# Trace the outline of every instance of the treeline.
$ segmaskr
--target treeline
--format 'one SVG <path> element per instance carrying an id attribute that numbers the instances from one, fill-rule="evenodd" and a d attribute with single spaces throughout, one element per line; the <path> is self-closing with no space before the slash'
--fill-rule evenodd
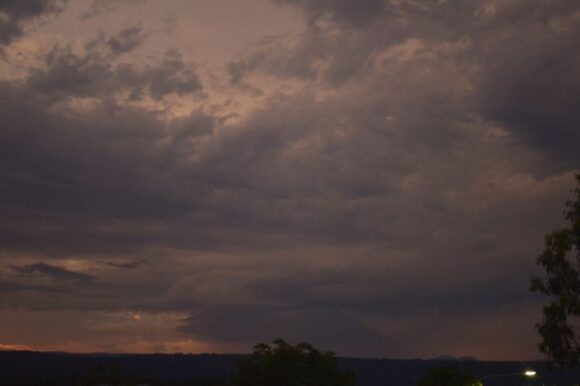
<path id="1" fill-rule="evenodd" d="M 80 376 L 52 377 L 30 376 L 0 376 L 0 386 L 97 386 L 101 385 L 114 386 L 140 386 L 144 385 L 151 386 L 228 386 L 227 379 L 201 379 L 179 380 L 157 379 L 123 376 L 113 379 L 98 376 L 81 374 Z"/>
<path id="2" fill-rule="evenodd" d="M 485 379 L 485 386 L 575 386 L 580 378 L 580 369 L 569 371 L 550 371 L 543 363 L 458 361 L 452 359 L 426 360 L 362 359 L 350 358 L 338 358 L 331 352 L 320 351 L 307 343 L 292 345 L 282 340 L 277 340 L 270 344 L 258 344 L 251 355 L 219 355 L 215 354 L 193 355 L 174 354 L 128 355 L 45 353 L 31 352 L 0 352 L 0 386 L 142 386 L 352 386 L 382 386 L 386 385 L 409 386 L 479 386 L 480 380 Z M 527 379 L 520 375 L 527 367 L 538 371 L 538 376 L 533 379 Z M 510 377 L 497 377 L 497 374 L 510 374 Z"/>

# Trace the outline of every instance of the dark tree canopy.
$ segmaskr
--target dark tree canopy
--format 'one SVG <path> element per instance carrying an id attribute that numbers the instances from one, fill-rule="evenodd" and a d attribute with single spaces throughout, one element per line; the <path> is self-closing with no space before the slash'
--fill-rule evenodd
<path id="1" fill-rule="evenodd" d="M 110 365 L 108 366 L 95 366 L 88 369 L 83 373 L 81 375 L 77 383 L 80 386 L 96 386 L 100 385 L 121 386 L 137 386 L 136 382 L 123 375 L 121 367 L 118 365 Z"/>
<path id="2" fill-rule="evenodd" d="M 470 371 L 459 368 L 455 366 L 450 366 L 446 367 L 433 367 L 423 378 L 419 380 L 418 386 L 482 386 L 482 384 L 478 378 L 473 375 Z"/>
<path id="3" fill-rule="evenodd" d="M 546 354 L 549 360 L 563 367 L 574 367 L 578 365 L 580 357 L 580 347 L 578 341 L 580 334 L 579 330 L 580 304 L 580 283 L 579 279 L 580 267 L 580 173 L 576 177 L 578 185 L 572 191 L 574 195 L 573 199 L 566 202 L 564 217 L 569 225 L 564 228 L 553 231 L 545 236 L 545 247 L 542 253 L 537 257 L 537 264 L 545 268 L 546 276 L 539 278 L 532 278 L 531 283 L 531 291 L 547 294 L 551 298 L 549 303 L 543 307 L 543 319 L 536 327 L 541 338 L 539 346 L 540 351 Z"/>
<path id="4" fill-rule="evenodd" d="M 308 343 L 303 343 L 293 346 L 281 339 L 277 339 L 272 346 L 263 343 L 255 346 L 253 354 L 249 357 L 240 361 L 237 374 L 234 379 L 234 385 L 241 386 L 355 386 L 354 375 L 338 370 L 335 354 L 331 352 L 321 352 Z"/>

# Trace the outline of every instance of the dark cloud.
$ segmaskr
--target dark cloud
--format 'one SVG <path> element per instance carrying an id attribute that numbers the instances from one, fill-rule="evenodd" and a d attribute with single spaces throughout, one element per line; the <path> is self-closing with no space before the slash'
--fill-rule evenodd
<path id="1" fill-rule="evenodd" d="M 167 51 L 161 58 L 138 62 L 129 60 L 147 33 L 136 26 L 94 39 L 83 47 L 55 46 L 24 78 L 0 81 L 0 147 L 0 252 L 22 256 L 23 262 L 9 263 L 19 275 L 42 275 L 67 284 L 93 280 L 93 286 L 76 286 L 67 298 L 36 288 L 34 299 L 7 278 L 0 288 L 11 294 L 5 304 L 35 309 L 173 312 L 189 315 L 180 331 L 203 342 L 248 345 L 280 336 L 313 342 L 349 354 L 412 352 L 415 336 L 441 345 L 432 326 L 442 324 L 447 338 L 467 320 L 486 319 L 533 302 L 527 292 L 527 281 L 544 233 L 559 224 L 559 210 L 578 164 L 578 106 L 577 2 L 561 1 L 410 2 L 282 1 L 303 8 L 310 19 L 301 35 L 276 37 L 229 64 L 232 86 L 214 100 L 200 98 L 202 92 L 215 93 L 215 78 L 204 88 L 195 68 L 179 51 Z M 251 88 L 264 88 L 263 94 L 252 93 L 243 112 L 234 115 L 235 95 Z M 61 259 L 76 259 L 95 270 L 91 275 L 58 268 Z M 189 108 L 178 116 L 163 110 L 167 97 L 178 95 Z"/>
<path id="2" fill-rule="evenodd" d="M 34 276 L 39 275 L 46 276 L 58 281 L 65 281 L 88 282 L 95 280 L 95 277 L 87 274 L 68 270 L 64 268 L 59 267 L 44 263 L 36 263 L 28 265 L 11 267 L 13 271 L 20 275 L 27 276 Z"/>
<path id="3" fill-rule="evenodd" d="M 357 1 L 345 0 L 274 0 L 274 3 L 295 5 L 304 8 L 307 13 L 309 18 L 313 21 L 323 16 L 327 16 L 340 22 L 344 22 L 356 26 L 363 26 L 367 24 L 371 21 L 381 17 L 385 12 L 387 8 L 387 1 L 383 0 L 359 0 Z"/>
<path id="4" fill-rule="evenodd" d="M 156 99 L 160 99 L 166 95 L 171 94 L 185 95 L 196 92 L 201 91 L 202 85 L 197 75 L 192 67 L 184 62 L 180 52 L 170 50 L 166 52 L 161 63 L 156 66 L 152 66 L 145 69 L 142 74 L 138 74 L 136 79 L 141 82 L 145 81 L 148 85 L 148 89 L 152 97 Z M 126 74 L 131 78 L 131 74 Z"/>
<path id="5" fill-rule="evenodd" d="M 345 24 L 365 29 L 379 21 L 386 26 L 393 25 L 406 31 L 411 35 L 437 39 L 445 36 L 449 38 L 484 30 L 488 32 L 492 29 L 514 25 L 518 27 L 535 22 L 544 23 L 555 17 L 565 15 L 569 16 L 577 10 L 578 4 L 572 0 L 557 0 L 546 2 L 536 0 L 488 1 L 470 0 L 462 2 L 454 1 L 439 1 L 421 0 L 404 2 L 396 0 L 363 0 L 355 2 L 348 0 L 271 0 L 276 4 L 287 4 L 303 9 L 312 22 L 325 17 L 340 24 Z M 377 41 L 381 41 L 379 36 Z"/>
<path id="6" fill-rule="evenodd" d="M 526 288 L 527 276 L 519 275 L 492 279 L 466 278 L 464 283 L 450 283 L 443 273 L 437 279 L 417 269 L 393 272 L 369 270 L 362 265 L 345 269 L 332 269 L 316 271 L 279 273 L 271 276 L 259 272 L 255 276 L 223 273 L 200 275 L 191 281 L 192 287 L 186 287 L 194 300 L 189 307 L 195 310 L 185 321 L 180 330 L 199 339 L 207 339 L 216 343 L 242 343 L 249 347 L 254 342 L 272 339 L 277 336 L 285 336 L 293 340 L 307 340 L 324 347 L 354 355 L 367 355 L 380 356 L 386 353 L 405 352 L 413 353 L 413 341 L 400 336 L 402 327 L 410 334 L 428 337 L 417 320 L 433 320 L 453 316 L 456 320 L 447 322 L 451 328 L 459 327 L 464 319 L 476 315 L 483 317 L 491 313 L 504 313 L 522 304 L 528 304 L 533 300 Z M 378 330 L 375 324 L 368 322 L 382 318 L 399 322 Z"/>
<path id="7" fill-rule="evenodd" d="M 565 31 L 538 31 L 538 27 L 534 26 L 501 42 L 507 47 L 499 50 L 501 54 L 488 58 L 489 63 L 483 75 L 481 82 L 482 113 L 488 118 L 504 124 L 520 136 L 533 147 L 551 153 L 561 167 L 574 167 L 580 163 L 580 155 L 577 150 L 580 146 L 580 115 L 576 109 L 580 104 L 580 76 L 577 70 L 580 60 L 577 42 L 580 30 L 576 25 Z"/>
<path id="8" fill-rule="evenodd" d="M 356 13 L 348 12 L 348 5 L 363 11 L 379 3 L 388 8 L 389 12 L 372 12 L 374 22 L 366 21 L 355 31 L 311 26 L 298 42 L 288 46 L 282 41 L 275 42 L 249 57 L 230 63 L 230 78 L 239 83 L 247 73 L 264 72 L 276 76 L 331 81 L 335 86 L 369 77 L 375 59 L 389 49 L 415 41 L 419 45 L 415 54 L 431 52 L 437 64 L 456 65 L 472 88 L 463 97 L 467 103 L 458 106 L 461 111 L 500 123 L 530 145 L 549 154 L 555 168 L 560 170 L 572 168 L 578 164 L 579 124 L 575 108 L 578 103 L 575 96 L 579 94 L 577 42 L 579 33 L 577 18 L 580 7 L 576 1 L 562 0 L 548 2 L 519 0 L 507 2 L 454 1 L 434 2 L 428 1 L 406 2 L 366 2 L 360 7 L 353 2 L 331 1 L 302 2 L 298 1 L 283 1 L 300 7 L 316 17 L 329 13 L 336 22 Z M 387 66 L 398 59 L 394 56 L 381 64 Z M 420 72 L 426 65 L 420 62 L 414 70 Z M 328 66 L 319 66 L 320 62 L 328 62 Z"/>
<path id="9" fill-rule="evenodd" d="M 369 276 L 352 286 L 340 286 L 355 273 L 330 277 L 326 297 L 315 292 L 321 277 L 296 280 L 291 276 L 248 284 L 275 305 L 264 307 L 271 310 L 287 302 L 297 307 L 320 310 L 336 307 L 367 315 L 378 309 L 387 315 L 431 319 L 437 313 L 454 329 L 460 324 L 448 320 L 449 316 L 481 315 L 508 310 L 533 301 L 526 290 L 528 263 L 517 263 L 509 249 L 519 249 L 518 256 L 533 256 L 523 240 L 541 240 L 542 229 L 532 230 L 521 211 L 479 195 L 487 184 L 495 196 L 499 187 L 492 182 L 495 166 L 479 164 L 509 158 L 511 171 L 546 179 L 545 169 L 553 177 L 578 167 L 578 114 L 572 106 L 578 105 L 576 48 L 578 3 L 563 0 L 547 3 L 517 1 L 505 3 L 461 2 L 393 2 L 385 12 L 351 19 L 340 2 L 299 2 L 313 20 L 325 15 L 338 22 L 340 29 L 311 24 L 297 41 L 276 40 L 230 65 L 230 75 L 234 83 L 244 83 L 246 74 L 264 74 L 275 79 L 302 81 L 309 88 L 329 89 L 345 97 L 330 98 L 330 103 L 313 102 L 307 93 L 297 97 L 302 103 L 286 98 L 282 104 L 296 115 L 286 115 L 272 102 L 270 112 L 288 127 L 268 121 L 269 114 L 261 111 L 251 123 L 251 135 L 227 144 L 236 156 L 238 146 L 246 157 L 237 158 L 252 174 L 252 178 L 220 168 L 222 179 L 231 183 L 240 177 L 248 188 L 253 177 L 262 175 L 259 191 L 302 198 L 292 211 L 278 214 L 287 235 L 294 229 L 291 219 L 301 219 L 296 224 L 312 238 L 337 245 L 346 240 L 357 243 L 377 242 L 391 251 L 422 241 L 424 247 L 413 250 L 431 269 L 430 277 L 394 268 L 409 285 L 383 274 L 384 282 L 368 288 Z M 487 231 L 506 215 L 504 223 L 515 232 L 493 232 L 501 241 L 463 242 Z M 470 203 L 484 207 L 477 222 L 463 222 L 474 214 L 456 199 L 466 191 L 478 197 Z M 193 334 L 221 317 L 202 311 L 187 324 Z M 299 142 L 301 151 L 289 167 L 271 154 L 282 154 Z M 472 147 L 483 135 L 491 146 L 478 155 L 454 158 Z M 287 184 L 256 166 L 262 163 L 283 171 Z M 512 276 L 490 279 L 497 266 L 511 265 Z M 478 175 L 482 177 L 475 191 L 457 181 Z M 459 265 L 456 274 L 438 270 L 436 261 Z M 402 194 L 401 188 L 412 175 L 421 180 L 416 187 Z M 460 222 L 465 241 L 459 241 L 448 226 Z M 474 138 L 469 136 L 467 126 L 488 127 Z M 519 241 L 504 238 L 526 229 L 530 232 Z M 394 343 L 397 352 L 414 351 L 405 342 Z M 318 142 L 300 129 L 304 127 L 316 128 Z M 529 203 L 537 211 L 551 211 L 539 202 Z M 246 324 L 262 327 L 260 321 L 247 317 Z M 425 325 L 419 323 L 411 334 L 420 335 Z M 450 287 L 437 278 L 452 278 Z M 516 196 L 529 198 L 529 189 Z M 358 28 L 342 28 L 345 21 Z M 327 201 L 329 211 L 316 198 Z M 392 333 L 382 331 L 387 342 Z M 494 255 L 488 266 L 480 265 Z M 338 132 L 347 139 L 338 141 Z M 530 158 L 521 164 L 518 157 Z"/>
<path id="10" fill-rule="evenodd" d="M 47 14 L 56 12 L 62 9 L 66 4 L 67 0 L 29 0 L 25 1 L 15 0 L 2 0 L 0 3 L 0 45 L 8 44 L 23 34 L 23 23 L 31 19 Z"/>
<path id="11" fill-rule="evenodd" d="M 52 287 L 39 285 L 33 285 L 25 284 L 10 282 L 4 282 L 0 281 L 0 293 L 7 293 L 30 292 L 37 292 L 52 293 L 56 292 L 58 293 L 62 293 L 62 291 L 58 289 Z"/>
<path id="12" fill-rule="evenodd" d="M 459 283 L 445 284 L 441 278 L 429 277 L 416 268 L 406 269 L 405 274 L 416 279 L 429 282 L 428 288 L 420 283 L 406 283 L 399 273 L 393 274 L 384 271 L 371 273 L 362 266 L 354 266 L 349 269 L 332 269 L 309 272 L 290 273 L 283 275 L 259 278 L 246 284 L 245 288 L 251 290 L 257 299 L 265 300 L 267 304 L 286 305 L 292 307 L 312 309 L 329 308 L 357 310 L 367 313 L 389 314 L 407 317 L 433 313 L 444 314 L 454 312 L 458 313 L 465 311 L 484 313 L 502 307 L 506 307 L 533 299 L 526 287 L 527 278 L 518 274 L 516 278 L 505 275 L 484 280 L 476 275 L 470 279 L 466 278 L 457 278 L 469 282 L 469 287 Z M 434 283 L 437 283 L 437 291 L 428 290 Z M 518 281 L 520 286 L 514 286 L 514 281 Z M 422 303 L 420 310 L 415 306 Z"/>
<path id="13" fill-rule="evenodd" d="M 85 20 L 93 18 L 109 13 L 118 9 L 119 5 L 124 4 L 133 4 L 141 2 L 143 0 L 93 0 L 91 4 L 87 10 L 81 14 L 81 20 Z"/>
<path id="14" fill-rule="evenodd" d="M 120 31 L 115 35 L 107 39 L 107 44 L 112 52 L 115 54 L 121 54 L 129 52 L 133 50 L 141 44 L 145 38 L 145 33 L 141 27 L 130 27 Z"/>
<path id="15" fill-rule="evenodd" d="M 186 319 L 180 331 L 201 339 L 208 339 L 214 342 L 226 343 L 237 342 L 250 346 L 256 342 L 273 340 L 281 335 L 292 341 L 308 341 L 318 346 L 342 352 L 347 350 L 355 355 L 367 355 L 380 352 L 387 344 L 384 337 L 377 331 L 352 317 L 338 310 L 320 308 L 301 310 L 279 310 L 268 308 L 244 307 L 230 307 L 226 308 L 210 308 L 197 313 Z"/>
<path id="16" fill-rule="evenodd" d="M 87 230 L 109 215 L 119 218 L 114 213 L 118 210 L 136 215 L 145 208 L 161 208 L 158 202 L 145 204 L 150 190 L 158 188 L 143 185 L 131 187 L 131 180 L 139 180 L 147 184 L 149 169 L 140 166 L 148 157 L 156 155 L 157 140 L 163 137 L 159 130 L 161 123 L 149 113 L 129 109 L 115 112 L 101 108 L 91 116 L 68 118 L 46 111 L 46 107 L 40 107 L 44 97 L 37 100 L 28 97 L 26 92 L 17 87 L 2 90 L 12 101 L 10 105 L 4 105 L 1 115 L 5 122 L 15 122 L 10 126 L 5 126 L 0 135 L 5 150 L 1 159 L 3 175 L 11 185 L 2 191 L 2 196 L 11 202 L 11 208 L 6 208 L 3 227 L 7 231 L 2 238 L 5 245 L 17 245 L 29 238 L 29 246 L 34 248 L 57 243 L 63 246 L 76 244 L 74 236 L 68 232 L 74 229 L 87 237 L 79 246 L 86 242 L 94 248 L 100 243 L 96 240 L 90 241 L 92 232 Z M 108 230 L 95 230 L 115 244 L 122 241 Z M 11 220 L 21 225 L 29 235 L 25 236 L 9 224 Z M 40 230 L 46 221 L 60 224 L 50 230 Z M 28 205 L 31 217 L 20 217 Z M 129 238 L 143 238 L 136 233 Z M 109 147 L 114 141 L 115 149 Z M 151 171 L 153 176 L 159 172 Z M 39 190 L 45 193 L 38 195 Z"/>
<path id="17" fill-rule="evenodd" d="M 124 263 L 112 262 L 105 262 L 106 265 L 116 268 L 125 269 L 136 269 L 143 263 L 139 262 L 128 262 Z"/>
<path id="18" fill-rule="evenodd" d="M 87 46 L 87 53 L 77 54 L 68 46 L 56 46 L 44 57 L 44 67 L 32 69 L 28 79 L 29 87 L 57 98 L 78 97 L 90 97 L 109 98 L 119 96 L 135 100 L 148 96 L 158 100 L 172 94 L 183 95 L 202 92 L 203 86 L 192 65 L 184 62 L 182 56 L 174 51 L 167 51 L 159 62 L 141 67 L 116 61 L 116 56 L 134 49 L 143 38 L 140 28 L 130 28 L 104 40 L 111 52 L 103 51 L 98 39 Z"/>

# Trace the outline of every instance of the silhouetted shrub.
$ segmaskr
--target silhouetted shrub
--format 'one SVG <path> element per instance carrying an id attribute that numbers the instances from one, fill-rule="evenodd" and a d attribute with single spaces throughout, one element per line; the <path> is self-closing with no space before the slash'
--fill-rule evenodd
<path id="1" fill-rule="evenodd" d="M 321 352 L 308 343 L 303 343 L 293 346 L 281 339 L 277 339 L 272 347 L 263 343 L 255 346 L 253 354 L 249 357 L 240 361 L 237 373 L 232 384 L 238 386 L 355 386 L 354 375 L 338 370 L 335 354 L 331 352 Z"/>
<path id="2" fill-rule="evenodd" d="M 482 386 L 482 384 L 478 378 L 473 375 L 470 371 L 460 369 L 455 366 L 449 366 L 445 367 L 432 367 L 427 374 L 419 381 L 418 386 Z"/>

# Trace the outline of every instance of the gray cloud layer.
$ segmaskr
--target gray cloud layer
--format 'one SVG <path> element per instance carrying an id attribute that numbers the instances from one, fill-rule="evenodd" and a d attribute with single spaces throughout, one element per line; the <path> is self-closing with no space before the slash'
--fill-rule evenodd
<path id="1" fill-rule="evenodd" d="M 458 343 L 464 323 L 517 311 L 534 301 L 527 294 L 527 280 L 543 233 L 558 224 L 559 207 L 580 161 L 578 52 L 580 7 L 576 1 L 359 1 L 274 1 L 301 9 L 308 20 L 300 36 L 274 38 L 230 63 L 231 89 L 242 93 L 246 84 L 267 94 L 250 112 L 231 121 L 210 102 L 177 117 L 136 102 L 162 103 L 176 96 L 199 102 L 210 88 L 180 52 L 170 50 L 157 59 L 137 63 L 126 58 L 145 44 L 150 32 L 144 27 L 129 27 L 109 36 L 100 35 L 79 49 L 57 44 L 23 78 L 0 81 L 0 137 L 0 250 L 25 257 L 27 263 L 9 265 L 23 277 L 1 279 L 0 291 L 8 294 L 5 306 L 66 310 L 177 312 L 188 314 L 179 331 L 198 340 L 235 347 L 288 334 L 292 340 L 307 339 L 350 355 L 425 355 L 447 349 L 478 355 L 476 340 L 470 349 L 437 340 L 432 325 L 446 325 L 443 335 Z M 505 347 L 501 343 L 480 355 L 523 355 L 530 346 Z M 91 268 L 90 274 L 62 269 L 56 262 L 74 258 Z M 66 284 L 36 282 L 43 275 Z M 54 295 L 55 290 L 69 292 L 66 298 Z M 285 92 L 270 92 L 278 84 Z"/>
<path id="2" fill-rule="evenodd" d="M 13 271 L 21 275 L 42 275 L 47 276 L 55 280 L 72 281 L 91 281 L 95 278 L 86 274 L 72 271 L 44 263 L 36 263 L 22 266 L 16 266 L 12 267 Z"/>
<path id="3" fill-rule="evenodd" d="M 44 94 L 62 98 L 73 97 L 94 97 L 105 98 L 125 94 L 128 99 L 137 100 L 147 96 L 159 100 L 171 94 L 184 95 L 200 92 L 203 87 L 192 65 L 184 62 L 182 57 L 178 52 L 167 50 L 159 63 L 149 64 L 141 68 L 121 61 L 119 57 L 135 49 L 144 40 L 144 33 L 140 27 L 129 27 L 110 37 L 100 36 L 86 45 L 84 54 L 78 54 L 72 51 L 71 46 L 55 46 L 44 58 L 44 66 L 32 70 L 28 79 L 29 87 Z"/>
<path id="4" fill-rule="evenodd" d="M 284 4 L 289 4 L 301 7 L 305 10 L 311 22 L 315 21 L 319 18 L 327 16 L 339 22 L 344 22 L 359 27 L 364 27 L 382 14 L 384 14 L 389 7 L 386 1 L 382 0 L 363 0 L 355 2 L 348 0 L 316 0 L 312 1 L 302 0 L 274 0 L 275 3 Z"/>
<path id="5" fill-rule="evenodd" d="M 11 42 L 23 34 L 22 23 L 45 14 L 56 12 L 61 9 L 66 4 L 66 0 L 28 0 L 24 1 L 18 0 L 2 0 L 0 3 L 0 45 L 4 45 Z"/>

